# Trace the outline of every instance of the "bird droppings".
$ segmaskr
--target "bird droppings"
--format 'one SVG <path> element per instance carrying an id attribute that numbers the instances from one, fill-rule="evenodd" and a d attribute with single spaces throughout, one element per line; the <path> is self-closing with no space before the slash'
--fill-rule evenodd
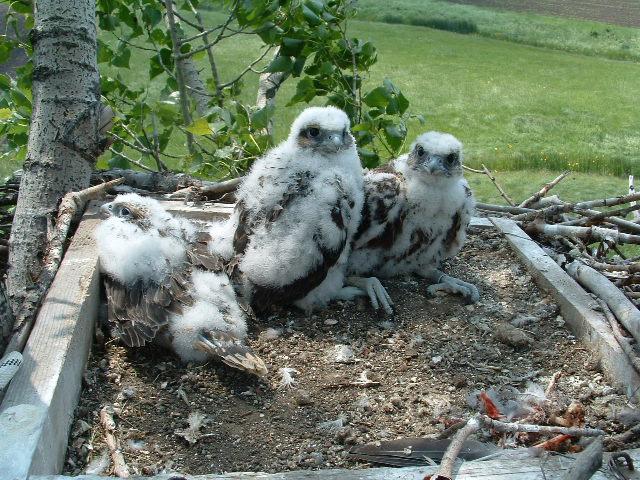
<path id="1" fill-rule="evenodd" d="M 625 395 L 606 381 L 591 353 L 557 321 L 559 307 L 532 282 L 516 282 L 520 278 L 531 279 L 503 239 L 491 231 L 472 234 L 460 255 L 444 271 L 480 287 L 481 302 L 468 307 L 458 296 L 427 297 L 425 281 L 415 278 L 384 281 L 397 307 L 394 320 L 379 324 L 386 318 L 357 302 L 339 302 L 309 318 L 296 309 L 283 309 L 250 325 L 249 344 L 269 365 L 270 375 L 262 381 L 215 362 L 186 366 L 170 353 L 155 347 L 129 350 L 112 341 L 94 345 L 79 404 L 64 469 L 67 474 L 83 474 L 88 465 L 109 475 L 111 467 L 104 467 L 105 443 L 98 412 L 107 404 L 114 405 L 117 437 L 132 474 L 152 475 L 164 472 L 200 474 L 240 471 L 274 472 L 304 469 L 363 468 L 368 465 L 347 457 L 350 446 L 408 437 L 437 435 L 457 420 L 469 417 L 476 410 L 467 402 L 473 392 L 494 391 L 507 410 L 518 407 L 510 401 L 541 397 L 555 372 L 562 371 L 553 390 L 563 415 L 575 401 L 583 407 L 586 425 L 615 433 L 625 430 L 623 423 L 638 414 L 628 405 Z M 520 327 L 532 340 L 532 344 L 513 347 L 496 339 L 496 328 L 520 316 L 535 316 L 537 320 Z M 327 354 L 338 345 L 349 345 L 358 360 L 349 364 L 328 361 Z M 189 429 L 191 411 L 205 415 L 194 444 L 173 432 Z M 296 368 L 295 383 L 288 388 L 279 388 L 282 368 Z M 343 424 L 334 431 L 322 430 L 319 425 L 339 419 Z M 276 336 L 260 334 L 271 329 L 281 332 Z M 125 399 L 124 390 L 129 388 L 135 394 Z M 327 319 L 337 319 L 336 324 L 324 324 Z"/>

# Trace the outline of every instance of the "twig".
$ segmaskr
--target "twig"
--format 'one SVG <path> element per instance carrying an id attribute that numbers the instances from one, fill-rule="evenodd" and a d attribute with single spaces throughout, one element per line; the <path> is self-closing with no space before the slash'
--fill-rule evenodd
<path id="1" fill-rule="evenodd" d="M 481 415 L 480 420 L 484 428 L 490 428 L 502 433 L 504 432 L 511 433 L 521 432 L 557 435 L 583 436 L 590 437 L 602 436 L 606 433 L 600 429 L 583 428 L 573 427 L 545 426 L 530 424 L 509 423 L 491 419 L 485 415 Z"/>
<path id="2" fill-rule="evenodd" d="M 522 202 L 519 206 L 523 208 L 528 207 L 538 201 L 543 197 L 545 197 L 547 193 L 568 175 L 571 173 L 569 171 L 565 171 L 560 175 L 550 182 L 544 185 L 542 189 L 533 195 Z"/>
<path id="3" fill-rule="evenodd" d="M 627 444 L 635 438 L 640 436 L 640 422 L 624 432 L 610 437 L 610 439 L 617 444 L 623 445 Z"/>
<path id="4" fill-rule="evenodd" d="M 240 184 L 244 179 L 244 177 L 237 178 L 220 182 L 204 182 L 200 185 L 194 185 L 180 189 L 173 193 L 167 195 L 167 198 L 172 199 L 184 198 L 192 195 L 211 196 L 216 196 L 229 193 L 235 191 Z"/>
<path id="5" fill-rule="evenodd" d="M 631 195 L 635 193 L 634 179 L 634 175 L 629 175 L 629 189 L 628 193 Z M 640 219 L 640 214 L 638 211 L 634 211 L 633 216 L 634 220 L 637 221 Z M 629 202 L 632 206 L 636 204 L 636 201 Z"/>
<path id="6" fill-rule="evenodd" d="M 596 270 L 577 260 L 576 260 L 566 266 L 566 272 L 586 288 L 604 301 L 612 311 L 615 316 L 633 337 L 636 341 L 640 341 L 640 312 L 625 296 L 621 291 L 612 284 L 609 280 Z"/>
<path id="7" fill-rule="evenodd" d="M 526 228 L 527 232 L 532 232 L 552 236 L 563 236 L 574 237 L 584 239 L 589 243 L 597 241 L 628 244 L 640 244 L 640 235 L 635 235 L 623 233 L 616 230 L 598 227 L 594 226 L 590 227 L 566 226 L 562 225 L 552 225 L 540 222 L 529 223 Z"/>
<path id="8" fill-rule="evenodd" d="M 627 203 L 634 201 L 640 200 L 640 193 L 635 193 L 633 194 L 603 199 L 580 202 L 575 204 L 576 208 L 581 209 L 588 209 L 598 207 L 606 207 L 619 205 Z"/>
<path id="9" fill-rule="evenodd" d="M 120 449 L 118 440 L 115 436 L 115 422 L 113 418 L 113 408 L 109 406 L 104 406 L 100 412 L 100 416 L 101 424 L 104 430 L 105 441 L 110 452 L 114 467 L 114 472 L 117 477 L 124 478 L 128 478 L 130 473 Z"/>
<path id="10" fill-rule="evenodd" d="M 482 170 L 474 169 L 465 165 L 461 165 L 464 170 L 479 174 L 484 174 L 486 173 Z"/>
<path id="11" fill-rule="evenodd" d="M 109 151 L 113 154 L 119 156 L 120 156 L 126 160 L 130 163 L 148 172 L 154 172 L 154 170 L 145 165 L 140 161 L 135 160 L 131 158 L 122 152 L 118 152 L 111 147 L 110 146 Z"/>
<path id="12" fill-rule="evenodd" d="M 595 438 L 589 445 L 576 459 L 571 468 L 566 472 L 562 478 L 564 480 L 589 480 L 597 470 L 602 466 L 603 454 L 603 443 L 602 438 Z"/>
<path id="13" fill-rule="evenodd" d="M 515 204 L 502 188 L 498 183 L 495 177 L 487 167 L 483 164 L 482 163 L 482 167 L 484 172 L 489 178 L 493 183 L 499 192 L 502 197 L 506 200 L 509 205 L 514 206 L 515 206 Z"/>
<path id="14" fill-rule="evenodd" d="M 613 313 L 605 301 L 600 298 L 596 299 L 603 313 L 611 328 L 614 337 L 628 358 L 635 370 L 640 374 L 640 359 L 636 354 L 631 344 L 632 339 L 623 335 L 622 331 Z"/>
<path id="15" fill-rule="evenodd" d="M 83 212 L 88 202 L 101 197 L 111 188 L 124 182 L 124 179 L 120 178 L 77 192 L 71 192 L 65 195 L 60 204 L 55 228 L 43 260 L 43 269 L 33 288 L 28 293 L 18 310 L 11 338 L 5 352 L 22 351 L 26 343 L 35 319 L 35 315 L 59 267 L 64 251 L 64 247 L 72 221 Z"/>
<path id="16" fill-rule="evenodd" d="M 481 427 L 481 423 L 478 416 L 470 418 L 466 423 L 465 426 L 456 432 L 456 433 L 444 454 L 437 472 L 431 476 L 431 480 L 451 480 L 453 478 L 453 471 L 455 464 L 455 462 L 467 438 L 471 435 L 479 431 Z"/>
<path id="17" fill-rule="evenodd" d="M 189 108 L 186 90 L 185 86 L 186 84 L 183 70 L 179 67 L 181 56 L 179 42 L 174 14 L 173 0 L 164 0 L 167 14 L 167 19 L 172 42 L 172 46 L 173 56 L 175 61 L 176 79 L 178 85 L 183 122 L 187 126 L 191 124 L 192 120 Z M 194 154 L 192 135 L 190 132 L 186 132 L 187 147 L 190 154 Z"/>
<path id="18" fill-rule="evenodd" d="M 558 381 L 562 374 L 562 371 L 558 371 L 556 372 L 555 372 L 550 380 L 548 385 L 545 391 L 545 398 L 549 398 L 553 392 Z"/>
<path id="19" fill-rule="evenodd" d="M 514 206 L 507 206 L 491 204 L 476 202 L 476 208 L 482 210 L 514 214 L 516 215 L 521 214 L 526 214 L 530 213 L 537 214 L 538 211 L 533 209 L 516 207 Z"/>
<path id="20" fill-rule="evenodd" d="M 471 435 L 477 432 L 482 428 L 491 429 L 501 433 L 513 433 L 520 432 L 572 436 L 600 437 L 605 435 L 605 431 L 598 429 L 568 427 L 544 426 L 529 424 L 508 423 L 492 419 L 485 415 L 481 415 L 477 414 L 466 422 L 465 426 L 457 432 L 443 456 L 440 466 L 436 474 L 426 478 L 433 480 L 452 480 L 455 461 L 467 438 Z"/>

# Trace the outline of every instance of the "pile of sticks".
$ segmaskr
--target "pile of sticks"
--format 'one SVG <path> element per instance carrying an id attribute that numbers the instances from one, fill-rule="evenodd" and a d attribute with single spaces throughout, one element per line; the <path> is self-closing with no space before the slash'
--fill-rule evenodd
<path id="1" fill-rule="evenodd" d="M 569 172 L 564 172 L 518 205 L 508 200 L 509 205 L 477 204 L 478 213 L 493 216 L 504 216 L 518 223 L 571 276 L 596 297 L 599 307 L 610 324 L 613 334 L 629 357 L 634 368 L 640 373 L 640 361 L 635 346 L 640 343 L 640 247 L 633 247 L 640 244 L 640 193 L 635 192 L 633 177 L 629 177 L 629 193 L 617 197 L 571 202 L 564 201 L 557 195 L 547 196 L 550 190 L 568 176 Z M 493 175 L 488 175 L 504 199 L 508 198 Z"/>

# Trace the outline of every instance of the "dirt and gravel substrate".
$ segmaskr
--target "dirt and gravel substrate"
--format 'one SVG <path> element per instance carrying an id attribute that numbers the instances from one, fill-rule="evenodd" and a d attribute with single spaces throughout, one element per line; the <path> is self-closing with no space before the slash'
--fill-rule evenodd
<path id="1" fill-rule="evenodd" d="M 308 318 L 299 311 L 284 309 L 252 325 L 251 345 L 271 367 L 269 377 L 263 382 L 214 362 L 203 365 L 183 365 L 170 354 L 155 348 L 129 350 L 107 339 L 104 343 L 97 340 L 85 374 L 82 394 L 69 442 L 65 473 L 82 474 L 90 462 L 90 471 L 109 473 L 100 462 L 107 457 L 99 411 L 106 405 L 114 405 L 117 435 L 131 473 L 147 475 L 175 471 L 188 474 L 252 471 L 274 472 L 301 469 L 361 468 L 365 465 L 352 460 L 347 453 L 351 446 L 398 438 L 435 435 L 456 420 L 466 418 L 477 410 L 470 406 L 480 390 L 524 391 L 534 381 L 544 389 L 555 372 L 563 372 L 553 392 L 553 402 L 559 415 L 574 401 L 584 408 L 586 425 L 615 433 L 625 429 L 616 419 L 627 406 L 623 392 L 615 390 L 604 378 L 594 357 L 568 332 L 553 300 L 539 290 L 502 238 L 486 230 L 472 234 L 463 252 L 446 268 L 449 273 L 474 283 L 481 289 L 481 302 L 466 306 L 459 297 L 443 296 L 428 298 L 424 281 L 414 278 L 385 281 L 398 310 L 393 320 L 373 313 L 365 303 L 339 303 Z M 279 368 L 295 368 L 293 385 L 283 385 Z M 508 327 L 512 322 L 522 328 L 516 331 Z"/>

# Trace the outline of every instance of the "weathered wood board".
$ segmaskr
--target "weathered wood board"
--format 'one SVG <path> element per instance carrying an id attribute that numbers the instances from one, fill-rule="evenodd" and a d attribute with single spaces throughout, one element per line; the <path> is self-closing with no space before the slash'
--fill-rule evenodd
<path id="1" fill-rule="evenodd" d="M 491 220 L 504 235 L 538 285 L 551 294 L 560 307 L 563 316 L 572 332 L 600 359 L 603 370 L 614 383 L 625 390 L 628 395 L 633 396 L 640 390 L 640 378 L 612 334 L 604 316 L 595 310 L 597 304 L 581 286 L 574 280 L 533 240 L 512 220 L 500 218 L 491 218 Z"/>
<path id="2" fill-rule="evenodd" d="M 426 475 L 435 473 L 438 467 L 409 467 L 405 468 L 374 468 L 363 470 L 346 470 L 342 469 L 313 471 L 296 471 L 272 474 L 260 473 L 234 473 L 215 475 L 203 475 L 195 476 L 168 474 L 151 477 L 130 477 L 139 480 L 177 480 L 181 479 L 190 480 L 423 480 Z M 573 464 L 573 456 L 550 456 L 546 458 L 500 459 L 468 462 L 461 464 L 455 480 L 560 480 Z M 32 477 L 31 480 L 115 480 L 111 477 L 87 476 L 74 477 L 56 476 L 45 476 Z M 595 473 L 591 480 L 602 480 L 614 478 L 606 472 L 606 465 L 601 470 Z M 629 452 L 635 462 L 640 462 L 640 448 Z M 610 457 L 605 454 L 604 466 Z"/>
<path id="3" fill-rule="evenodd" d="M 99 220 L 94 206 L 84 216 L 68 249 L 64 259 L 38 314 L 33 330 L 23 353 L 24 363 L 10 384 L 0 408 L 0 471 L 3 479 L 24 479 L 30 474 L 59 472 L 62 467 L 70 424 L 80 391 L 82 374 L 88 357 L 94 323 L 97 313 L 99 298 L 98 258 L 92 233 Z"/>

